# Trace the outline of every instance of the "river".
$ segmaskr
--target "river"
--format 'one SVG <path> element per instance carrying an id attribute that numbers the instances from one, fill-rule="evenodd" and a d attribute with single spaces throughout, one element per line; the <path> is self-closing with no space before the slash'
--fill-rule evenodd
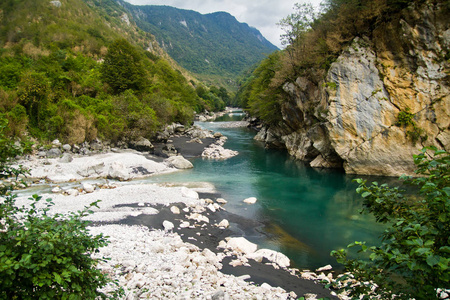
<path id="1" fill-rule="evenodd" d="M 286 151 L 265 149 L 263 145 L 253 139 L 256 131 L 246 128 L 227 128 L 228 121 L 241 120 L 243 115 L 239 112 L 219 118 L 214 122 L 201 122 L 195 123 L 204 128 L 220 132 L 228 137 L 225 147 L 239 152 L 238 156 L 223 161 L 209 160 L 200 158 L 192 159 L 194 166 L 191 170 L 149 178 L 154 182 L 190 182 L 205 181 L 214 184 L 217 190 L 228 202 L 226 209 L 230 212 L 259 221 L 265 225 L 256 234 L 246 235 L 247 239 L 258 244 L 260 248 L 267 248 L 282 252 L 290 258 L 294 267 L 305 269 L 313 269 L 328 264 L 337 266 L 335 259 L 329 256 L 332 250 L 342 248 L 354 241 L 367 241 L 368 245 L 376 244 L 383 229 L 371 216 L 359 214 L 361 207 L 361 199 L 355 191 L 357 184 L 352 181 L 356 176 L 346 175 L 342 171 L 334 170 L 313 169 L 303 163 L 290 158 Z M 253 206 L 243 203 L 244 198 L 257 197 L 258 201 Z M 378 179 L 373 177 L 368 180 Z"/>

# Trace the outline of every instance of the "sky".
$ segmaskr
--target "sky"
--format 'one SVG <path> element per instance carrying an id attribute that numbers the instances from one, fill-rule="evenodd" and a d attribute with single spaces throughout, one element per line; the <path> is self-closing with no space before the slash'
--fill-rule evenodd
<path id="1" fill-rule="evenodd" d="M 281 28 L 276 24 L 282 19 L 294 12 L 294 3 L 311 3 L 318 6 L 321 0 L 231 0 L 124 0 L 135 5 L 165 5 L 179 8 L 193 10 L 205 14 L 220 11 L 224 11 L 229 13 L 235 17 L 239 22 L 246 23 L 250 26 L 259 30 L 265 38 L 278 47 L 282 48 L 280 37 L 283 32 Z"/>

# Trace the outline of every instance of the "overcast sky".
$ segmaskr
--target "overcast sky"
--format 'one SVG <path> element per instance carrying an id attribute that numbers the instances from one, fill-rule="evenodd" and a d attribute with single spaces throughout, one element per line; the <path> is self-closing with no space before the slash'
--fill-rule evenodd
<path id="1" fill-rule="evenodd" d="M 164 5 L 197 11 L 203 14 L 221 11 L 225 11 L 233 15 L 239 22 L 246 23 L 253 27 L 257 28 L 263 35 L 267 39 L 275 45 L 281 48 L 280 35 L 283 33 L 280 27 L 276 25 L 280 20 L 291 14 L 295 3 L 311 3 L 317 6 L 322 0 L 234 0 L 233 0 L 124 0 L 135 5 Z"/>

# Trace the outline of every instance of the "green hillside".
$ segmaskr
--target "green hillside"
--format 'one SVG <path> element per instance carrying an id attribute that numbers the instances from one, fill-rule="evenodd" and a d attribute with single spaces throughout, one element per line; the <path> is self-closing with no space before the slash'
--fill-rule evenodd
<path id="1" fill-rule="evenodd" d="M 125 7 L 131 12 L 136 23 L 142 30 L 154 34 L 158 42 L 180 65 L 204 79 L 213 81 L 222 78 L 222 82 L 229 80 L 235 81 L 238 75 L 263 59 L 278 48 L 264 38 L 258 30 L 238 21 L 232 16 L 225 12 L 219 12 L 203 15 L 194 11 L 179 9 L 167 6 L 134 6 L 124 2 Z"/>
<path id="2" fill-rule="evenodd" d="M 66 0 L 54 1 L 2 0 L 0 4 L 0 118 L 8 118 L 10 135 L 19 136 L 28 134 L 43 141 L 56 138 L 69 143 L 78 143 L 96 138 L 107 139 L 113 142 L 142 136 L 150 138 L 164 124 L 173 122 L 192 123 L 194 111 L 222 109 L 225 104 L 221 98 L 227 93 L 216 88 L 206 88 L 185 77 L 189 74 L 178 66 L 157 44 L 153 35 L 138 28 L 127 15 L 125 9 L 114 0 Z"/>

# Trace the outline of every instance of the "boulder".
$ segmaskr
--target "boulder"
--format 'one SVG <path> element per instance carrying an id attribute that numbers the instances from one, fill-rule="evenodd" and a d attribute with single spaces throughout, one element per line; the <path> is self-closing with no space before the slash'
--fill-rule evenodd
<path id="1" fill-rule="evenodd" d="M 178 155 L 179 156 L 172 156 L 167 159 L 166 160 L 166 161 L 170 167 L 173 167 L 179 169 L 188 169 L 193 168 L 193 164 L 187 160 L 182 156 Z"/>
<path id="2" fill-rule="evenodd" d="M 173 214 L 179 214 L 181 213 L 179 208 L 175 206 L 172 206 L 170 209 Z"/>
<path id="3" fill-rule="evenodd" d="M 62 154 L 60 150 L 57 148 L 53 148 L 48 151 L 47 152 L 46 156 L 49 158 L 54 158 L 58 157 Z"/>
<path id="4" fill-rule="evenodd" d="M 130 180 L 131 177 L 129 172 L 128 171 L 124 166 L 124 165 L 118 162 L 113 162 L 110 166 L 107 177 L 111 179 L 114 179 L 122 181 L 126 181 Z"/>
<path id="5" fill-rule="evenodd" d="M 92 185 L 88 183 L 84 183 L 82 186 L 83 190 L 87 193 L 91 193 L 95 191 L 95 187 Z"/>
<path id="6" fill-rule="evenodd" d="M 248 255 L 255 252 L 257 249 L 257 245 L 248 241 L 248 240 L 243 237 L 235 237 L 229 239 L 226 247 L 235 251 L 244 253 L 244 254 Z"/>
<path id="7" fill-rule="evenodd" d="M 290 263 L 290 259 L 285 255 L 279 252 L 273 250 L 267 249 L 260 249 L 253 253 L 247 256 L 247 257 L 255 260 L 256 261 L 261 262 L 263 258 L 265 258 L 272 262 L 273 262 L 284 268 L 289 267 Z"/>
<path id="8" fill-rule="evenodd" d="M 188 188 L 184 187 L 181 188 L 181 193 L 183 197 L 197 199 L 199 199 L 199 197 L 198 193 Z"/>
<path id="9" fill-rule="evenodd" d="M 174 226 L 174 224 L 172 222 L 165 220 L 163 223 L 164 230 L 167 231 L 173 230 Z"/>
<path id="10" fill-rule="evenodd" d="M 222 227 L 227 228 L 229 227 L 229 221 L 227 219 L 223 219 L 219 224 L 217 224 L 218 227 Z"/>
<path id="11" fill-rule="evenodd" d="M 248 198 L 242 201 L 245 203 L 250 204 L 255 204 L 257 202 L 257 198 L 253 197 L 249 197 L 251 198 Z"/>
<path id="12" fill-rule="evenodd" d="M 72 147 L 68 144 L 64 144 L 62 147 L 62 149 L 66 152 L 68 152 L 72 150 Z"/>
<path id="13" fill-rule="evenodd" d="M 129 147 L 138 151 L 144 152 L 148 152 L 153 150 L 154 148 L 153 144 L 147 139 L 142 137 L 137 140 L 138 141 L 133 141 L 129 143 Z"/>
<path id="14" fill-rule="evenodd" d="M 52 147 L 57 148 L 61 147 L 62 146 L 61 142 L 57 139 L 56 139 L 52 141 Z"/>
<path id="15" fill-rule="evenodd" d="M 68 153 L 64 153 L 62 157 L 59 160 L 59 162 L 64 163 L 68 163 L 73 161 L 73 159 L 72 155 Z"/>

